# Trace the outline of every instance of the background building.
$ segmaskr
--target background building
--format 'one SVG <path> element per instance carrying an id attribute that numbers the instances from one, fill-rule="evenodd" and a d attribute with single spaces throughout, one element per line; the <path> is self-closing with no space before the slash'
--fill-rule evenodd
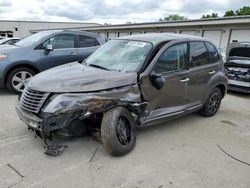
<path id="1" fill-rule="evenodd" d="M 200 36 L 208 38 L 214 42 L 219 48 L 225 48 L 230 43 L 234 41 L 250 41 L 250 16 L 244 16 L 240 17 L 232 17 L 220 18 L 202 19 L 182 21 L 155 22 L 151 23 L 129 24 L 117 25 L 113 25 L 103 26 L 103 25 L 87 27 L 78 29 L 91 32 L 96 32 L 103 36 L 110 39 L 123 36 L 136 34 L 143 33 L 155 33 L 153 32 L 162 33 L 167 32 L 188 34 Z"/>
<path id="2" fill-rule="evenodd" d="M 145 33 L 162 33 L 166 32 L 187 34 L 199 36 L 208 38 L 216 44 L 218 48 L 226 48 L 228 44 L 234 41 L 250 41 L 250 16 L 236 16 L 238 17 L 215 18 L 180 21 L 155 22 L 147 23 L 124 24 L 118 25 L 102 25 L 94 23 L 54 22 L 21 21 L 0 21 L 0 35 L 4 36 L 25 37 L 33 33 L 38 32 L 42 30 L 55 29 L 70 29 L 86 31 L 93 32 L 97 33 L 106 38 L 111 39 L 124 36 Z"/>
<path id="3" fill-rule="evenodd" d="M 85 27 L 96 26 L 100 24 L 93 23 L 89 23 L 69 22 L 53 22 L 33 21 L 16 21 L 4 20 L 0 20 L 0 36 L 5 37 L 19 37 L 23 38 L 32 34 L 31 31 L 32 30 L 44 30 L 49 29 L 68 28 L 74 28 Z"/>

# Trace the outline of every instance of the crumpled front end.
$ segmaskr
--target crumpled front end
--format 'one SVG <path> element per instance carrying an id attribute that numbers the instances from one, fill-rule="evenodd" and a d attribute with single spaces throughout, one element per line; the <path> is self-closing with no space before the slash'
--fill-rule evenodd
<path id="1" fill-rule="evenodd" d="M 225 73 L 228 78 L 228 89 L 230 90 L 234 90 L 236 91 L 250 93 L 250 63 L 249 66 L 238 64 L 231 63 L 226 63 L 225 66 Z"/>
<path id="2" fill-rule="evenodd" d="M 28 125 L 28 127 L 36 131 L 39 136 L 45 139 L 50 138 L 52 132 L 68 128 L 73 120 L 79 120 L 85 122 L 88 126 L 92 127 L 92 126 L 96 127 L 97 122 L 102 116 L 104 112 L 116 106 L 126 106 L 134 115 L 139 117 L 144 113 L 145 103 L 142 102 L 141 95 L 138 85 L 136 84 L 123 87 L 87 93 L 73 93 L 55 94 L 39 92 L 26 88 L 16 106 L 17 113 L 22 120 Z"/>

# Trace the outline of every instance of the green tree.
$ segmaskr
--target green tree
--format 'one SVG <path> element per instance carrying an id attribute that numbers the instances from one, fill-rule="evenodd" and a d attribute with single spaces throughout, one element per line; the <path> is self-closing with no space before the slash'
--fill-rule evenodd
<path id="1" fill-rule="evenodd" d="M 159 21 L 168 21 L 183 20 L 188 20 L 188 18 L 184 16 L 181 16 L 177 14 L 172 14 L 170 15 L 159 19 Z"/>
<path id="2" fill-rule="evenodd" d="M 210 18 L 217 18 L 218 17 L 218 13 L 213 13 L 210 15 L 211 14 L 203 15 L 202 16 L 203 19 Z"/>
<path id="3" fill-rule="evenodd" d="M 236 15 L 240 16 L 245 15 L 250 15 L 250 7 L 248 6 L 244 6 L 244 7 L 239 9 L 239 10 L 236 11 Z"/>
<path id="4" fill-rule="evenodd" d="M 239 9 L 234 12 L 233 10 L 226 11 L 225 15 L 224 16 L 224 17 L 235 16 L 239 16 L 250 15 L 250 7 L 249 6 L 245 6 Z"/>
<path id="5" fill-rule="evenodd" d="M 228 10 L 230 11 L 226 11 L 224 17 L 235 16 L 235 12 L 232 10 Z"/>

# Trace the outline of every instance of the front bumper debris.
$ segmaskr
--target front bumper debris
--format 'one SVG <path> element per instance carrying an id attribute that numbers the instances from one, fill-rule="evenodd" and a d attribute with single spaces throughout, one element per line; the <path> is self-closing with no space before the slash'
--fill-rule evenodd
<path id="1" fill-rule="evenodd" d="M 237 81 L 233 80 L 229 80 L 228 85 L 228 90 L 237 91 L 239 92 L 250 93 L 250 82 L 248 83 L 244 82 L 244 83 Z"/>
<path id="2" fill-rule="evenodd" d="M 55 97 L 51 97 L 49 102 L 45 103 L 41 111 L 37 113 L 29 112 L 22 108 L 19 100 L 16 105 L 16 110 L 19 117 L 22 120 L 27 124 L 28 128 L 36 132 L 37 135 L 44 140 L 46 149 L 45 154 L 54 156 L 56 155 L 60 155 L 65 148 L 65 146 L 57 145 L 50 144 L 49 141 L 52 141 L 52 133 L 59 131 L 65 131 L 65 133 L 70 133 L 69 128 L 72 124 L 73 121 L 77 119 L 81 121 L 87 119 L 86 122 L 88 125 L 90 118 L 92 122 L 97 117 L 101 117 L 101 114 L 112 108 L 116 106 L 125 106 L 134 114 L 137 121 L 141 118 L 138 118 L 145 115 L 145 109 L 147 105 L 147 102 L 141 102 L 141 94 L 139 89 L 137 85 L 134 85 L 126 87 L 108 90 L 109 91 L 101 91 L 93 93 L 66 93 L 58 95 L 54 95 Z"/>
<path id="3" fill-rule="evenodd" d="M 26 112 L 23 110 L 21 108 L 18 102 L 17 103 L 15 106 L 16 108 L 16 112 L 18 116 L 21 120 L 25 122 L 29 129 L 31 129 L 39 133 L 40 133 L 40 134 L 42 138 L 41 132 L 42 134 L 42 126 L 43 120 L 35 115 L 31 113 L 27 112 Z"/>

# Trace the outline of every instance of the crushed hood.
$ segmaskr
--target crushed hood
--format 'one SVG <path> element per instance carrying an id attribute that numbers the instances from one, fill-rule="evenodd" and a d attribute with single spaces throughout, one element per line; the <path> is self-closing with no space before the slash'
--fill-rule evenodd
<path id="1" fill-rule="evenodd" d="M 32 78 L 28 85 L 31 89 L 44 92 L 52 92 L 56 93 L 67 92 L 90 92 L 103 90 L 121 87 L 137 83 L 137 73 L 126 73 L 104 70 L 88 66 L 83 65 L 76 62 L 72 63 L 53 68 L 49 70 L 43 72 L 37 75 Z"/>

